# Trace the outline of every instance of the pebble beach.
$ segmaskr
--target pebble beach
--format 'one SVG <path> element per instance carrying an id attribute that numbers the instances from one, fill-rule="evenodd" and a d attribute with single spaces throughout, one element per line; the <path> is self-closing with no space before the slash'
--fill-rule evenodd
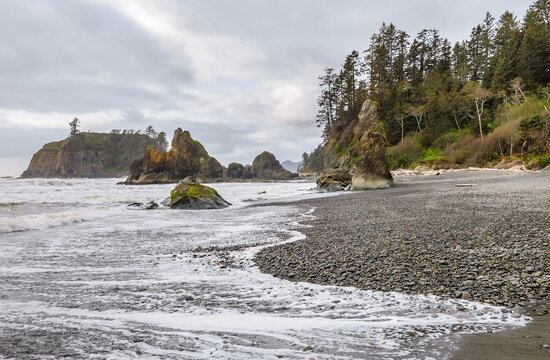
<path id="1" fill-rule="evenodd" d="M 480 170 L 476 171 L 451 171 L 427 175 L 406 174 L 397 176 L 395 186 L 385 190 L 346 193 L 339 196 L 301 201 L 301 205 L 315 208 L 314 219 L 308 222 L 309 227 L 301 230 L 307 237 L 303 240 L 265 249 L 257 255 L 255 261 L 261 270 L 291 281 L 358 287 L 362 289 L 411 294 L 427 294 L 474 301 L 500 306 L 514 317 L 531 316 L 535 318 L 546 315 L 550 308 L 550 172 Z"/>

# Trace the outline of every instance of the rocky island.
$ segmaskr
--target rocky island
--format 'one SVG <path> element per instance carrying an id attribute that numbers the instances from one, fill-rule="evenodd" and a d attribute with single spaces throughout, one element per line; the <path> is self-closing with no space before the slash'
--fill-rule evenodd
<path id="1" fill-rule="evenodd" d="M 77 133 L 61 141 L 47 143 L 38 152 L 33 155 L 27 170 L 22 173 L 21 178 L 69 178 L 78 177 L 85 178 L 118 177 L 126 175 L 131 164 L 148 148 L 152 149 L 158 146 L 156 139 L 144 134 L 98 133 Z"/>

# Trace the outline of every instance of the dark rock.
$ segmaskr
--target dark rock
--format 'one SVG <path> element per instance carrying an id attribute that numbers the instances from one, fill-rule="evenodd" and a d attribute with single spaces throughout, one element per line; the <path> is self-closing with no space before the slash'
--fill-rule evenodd
<path id="1" fill-rule="evenodd" d="M 252 170 L 254 177 L 263 180 L 288 180 L 297 178 L 299 174 L 292 173 L 282 167 L 282 166 L 272 153 L 264 151 L 254 159 L 252 166 Z"/>
<path id="2" fill-rule="evenodd" d="M 326 169 L 317 180 L 317 188 L 324 190 L 331 192 L 336 191 L 342 191 L 346 189 L 351 183 L 352 177 L 347 170 L 343 169 Z"/>
<path id="3" fill-rule="evenodd" d="M 228 178 L 233 179 L 239 179 L 243 178 L 244 173 L 245 169 L 243 165 L 239 163 L 231 163 L 228 165 L 227 176 Z"/>
<path id="4" fill-rule="evenodd" d="M 150 202 L 146 204 L 144 204 L 140 202 L 137 202 L 129 204 L 128 207 L 130 207 L 145 210 L 150 210 L 159 208 L 159 204 L 153 201 Z"/>
<path id="5" fill-rule="evenodd" d="M 253 169 L 251 165 L 246 165 L 244 168 L 244 170 L 242 178 L 245 179 L 250 179 L 254 178 L 254 173 Z"/>
<path id="6" fill-rule="evenodd" d="M 146 210 L 150 210 L 159 208 L 159 204 L 153 201 L 152 201 L 148 203 L 145 207 Z"/>

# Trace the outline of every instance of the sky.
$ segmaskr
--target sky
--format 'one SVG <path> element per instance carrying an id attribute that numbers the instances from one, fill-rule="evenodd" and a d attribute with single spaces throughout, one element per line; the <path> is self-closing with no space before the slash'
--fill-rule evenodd
<path id="1" fill-rule="evenodd" d="M 370 37 L 384 22 L 391 23 L 413 35 L 425 28 L 435 28 L 452 42 L 467 38 L 473 26 L 481 22 L 487 10 L 497 18 L 506 10 L 513 11 L 521 20 L 531 1 L 505 0 L 496 1 L 398 0 L 375 1 L 367 0 L 230 0 L 0 0 L 0 138 L 0 176 L 18 176 L 26 169 L 33 154 L 46 143 L 67 138 L 69 131 L 68 123 L 76 116 L 81 120 L 81 131 L 107 132 L 113 129 L 143 130 L 150 124 L 158 131 L 165 131 L 169 140 L 177 127 L 190 131 L 192 136 L 204 144 L 208 152 L 224 165 L 234 161 L 248 164 L 264 149 L 273 152 L 279 160 L 299 160 L 303 152 L 309 152 L 321 142 L 321 131 L 315 126 L 316 98 L 319 94 L 318 77 L 325 66 L 340 67 L 346 55 L 353 50 L 362 51 L 368 47 Z"/>

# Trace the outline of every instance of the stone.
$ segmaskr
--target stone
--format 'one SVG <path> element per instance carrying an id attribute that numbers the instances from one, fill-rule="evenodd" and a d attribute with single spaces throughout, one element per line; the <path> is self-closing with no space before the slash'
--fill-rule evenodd
<path id="1" fill-rule="evenodd" d="M 193 183 L 189 184 L 181 181 L 171 192 L 170 197 L 165 200 L 163 203 L 173 209 L 203 210 L 204 209 L 220 209 L 230 206 L 231 204 L 221 197 L 216 190 L 204 185 Z"/>
<path id="2" fill-rule="evenodd" d="M 317 187 L 320 189 L 331 192 L 338 191 L 344 191 L 351 183 L 352 177 L 347 170 L 343 169 L 326 169 L 317 180 Z"/>
<path id="3" fill-rule="evenodd" d="M 224 170 L 222 166 L 215 158 L 211 157 L 201 143 L 193 139 L 188 131 L 184 131 L 179 127 L 174 133 L 171 149 L 167 152 L 160 152 L 152 148 L 147 148 L 143 158 L 134 162 L 131 167 L 129 175 L 124 184 L 149 184 L 176 183 L 183 179 L 196 182 L 206 181 L 211 182 L 223 180 Z"/>
<path id="4" fill-rule="evenodd" d="M 227 177 L 231 179 L 239 179 L 243 178 L 243 177 L 245 170 L 244 166 L 242 164 L 233 162 L 228 165 L 227 173 Z"/>
<path id="5" fill-rule="evenodd" d="M 140 202 L 135 202 L 128 205 L 128 207 L 140 209 L 145 210 L 151 210 L 159 208 L 159 204 L 154 201 L 151 201 L 150 203 L 144 204 Z"/>
<path id="6" fill-rule="evenodd" d="M 367 98 L 363 104 L 359 116 L 359 120 L 354 129 L 354 135 L 358 142 L 358 146 L 359 158 L 352 179 L 352 190 L 380 189 L 390 187 L 393 183 L 393 178 L 390 172 L 386 152 L 386 138 L 378 114 L 377 104 Z"/>
<path id="7" fill-rule="evenodd" d="M 298 174 L 293 173 L 283 168 L 283 167 L 271 152 L 264 151 L 255 158 L 252 164 L 252 168 L 251 169 L 254 177 L 261 180 L 289 180 L 297 178 Z"/>

